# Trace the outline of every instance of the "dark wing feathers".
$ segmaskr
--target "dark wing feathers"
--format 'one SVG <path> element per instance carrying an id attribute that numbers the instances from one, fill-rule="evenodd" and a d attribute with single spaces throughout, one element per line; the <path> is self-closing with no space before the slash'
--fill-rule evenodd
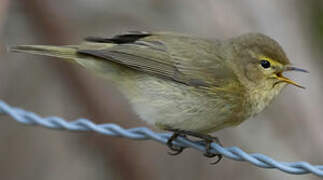
<path id="1" fill-rule="evenodd" d="M 109 38 L 93 37 L 89 37 L 85 38 L 85 40 L 90 42 L 107 43 L 122 44 L 127 43 L 131 43 L 136 41 L 144 37 L 151 35 L 151 34 L 147 32 L 137 31 L 130 31 L 128 32 L 123 34 L 112 36 L 114 37 Z"/>

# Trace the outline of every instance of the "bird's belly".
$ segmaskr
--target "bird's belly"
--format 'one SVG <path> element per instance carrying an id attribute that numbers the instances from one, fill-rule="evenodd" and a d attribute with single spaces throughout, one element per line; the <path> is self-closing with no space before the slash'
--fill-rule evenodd
<path id="1" fill-rule="evenodd" d="M 121 89 L 129 100 L 135 112 L 145 121 L 162 129 L 169 127 L 175 129 L 189 130 L 197 132 L 203 132 L 208 133 L 225 127 L 235 125 L 229 121 L 232 116 L 232 105 L 219 97 L 215 97 L 211 98 L 204 93 L 198 91 L 193 87 L 191 87 L 145 74 L 140 74 L 137 76 L 132 76 L 123 82 L 120 87 Z M 234 118 L 231 122 L 236 121 Z"/>

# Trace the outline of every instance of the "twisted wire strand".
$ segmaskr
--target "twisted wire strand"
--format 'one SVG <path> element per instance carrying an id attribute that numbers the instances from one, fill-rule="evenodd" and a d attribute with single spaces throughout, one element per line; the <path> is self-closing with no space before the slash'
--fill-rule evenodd
<path id="1" fill-rule="evenodd" d="M 12 107 L 0 100 L 0 114 L 9 115 L 15 120 L 21 123 L 31 125 L 37 125 L 54 129 L 63 129 L 73 131 L 93 131 L 105 135 L 123 137 L 138 140 L 154 140 L 163 144 L 167 144 L 166 143 L 171 134 L 167 133 L 156 133 L 145 127 L 140 127 L 125 129 L 115 124 L 96 124 L 86 119 L 81 118 L 71 122 L 68 122 L 61 118 L 53 116 L 49 117 L 41 117 L 34 113 L 16 107 Z M 211 153 L 220 153 L 227 158 L 239 161 L 246 161 L 258 167 L 265 168 L 275 168 L 281 171 L 292 174 L 304 174 L 311 173 L 320 177 L 323 177 L 323 165 L 312 165 L 307 162 L 280 162 L 260 153 L 255 153 L 249 154 L 237 147 L 223 147 L 215 143 L 211 143 Z M 192 141 L 183 137 L 178 137 L 174 142 L 176 145 L 184 147 L 190 147 L 205 153 L 205 146 L 200 142 Z"/>

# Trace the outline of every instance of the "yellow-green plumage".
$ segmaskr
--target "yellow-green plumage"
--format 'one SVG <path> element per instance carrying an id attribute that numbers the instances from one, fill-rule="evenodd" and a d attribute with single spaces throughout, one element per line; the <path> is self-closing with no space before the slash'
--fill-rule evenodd
<path id="1" fill-rule="evenodd" d="M 258 55 L 267 56 L 277 62 L 277 72 L 289 62 L 278 43 L 263 34 L 249 34 L 224 41 L 211 41 L 182 34 L 166 32 L 152 33 L 133 32 L 128 34 L 119 35 L 111 38 L 88 38 L 86 42 L 79 45 L 65 46 L 47 46 L 25 45 L 12 47 L 11 51 L 58 57 L 80 65 L 114 82 L 129 100 L 136 113 L 144 120 L 161 128 L 167 128 L 187 130 L 202 133 L 209 133 L 227 127 L 239 124 L 247 118 L 256 114 L 266 107 L 269 103 L 280 91 L 284 87 L 285 83 L 274 84 L 278 81 L 267 76 L 265 71 L 261 70 L 259 63 Z"/>

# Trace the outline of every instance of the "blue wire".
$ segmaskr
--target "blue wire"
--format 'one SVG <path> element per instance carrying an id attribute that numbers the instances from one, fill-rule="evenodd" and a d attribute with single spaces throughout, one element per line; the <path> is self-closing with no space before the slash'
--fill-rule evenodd
<path id="1" fill-rule="evenodd" d="M 59 117 L 47 117 L 43 118 L 34 113 L 16 107 L 12 107 L 0 100 L 0 114 L 10 115 L 15 120 L 21 123 L 31 125 L 38 125 L 49 128 L 56 129 L 64 129 L 72 131 L 93 131 L 104 135 L 124 137 L 126 138 L 138 140 L 147 140 L 151 139 L 166 145 L 166 143 L 171 134 L 167 133 L 156 133 L 145 127 L 140 127 L 125 129 L 115 124 L 96 124 L 86 119 L 80 119 L 70 122 L 68 122 Z M 263 168 L 275 168 L 281 171 L 292 174 L 304 174 L 311 173 L 320 177 L 323 177 L 323 165 L 312 165 L 307 162 L 279 162 L 265 155 L 258 153 L 249 154 L 237 147 L 223 147 L 215 143 L 211 143 L 211 153 L 219 153 L 228 158 L 239 161 L 246 161 L 256 166 Z M 184 147 L 190 147 L 198 150 L 205 153 L 205 146 L 198 142 L 191 141 L 183 137 L 179 137 L 174 142 L 176 145 Z"/>

